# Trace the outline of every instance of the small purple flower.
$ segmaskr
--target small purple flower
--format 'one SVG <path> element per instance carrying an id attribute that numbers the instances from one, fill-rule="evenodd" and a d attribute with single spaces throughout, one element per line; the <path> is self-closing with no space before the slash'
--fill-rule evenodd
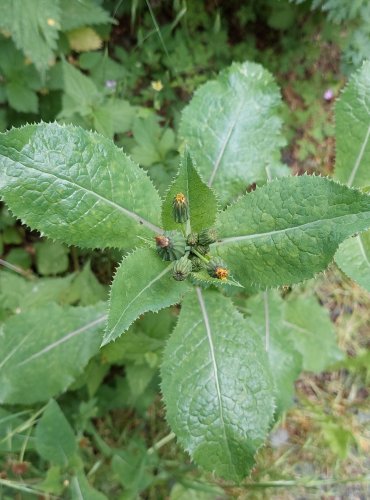
<path id="1" fill-rule="evenodd" d="M 114 90 L 115 89 L 117 85 L 117 81 L 115 80 L 106 80 L 105 85 L 106 88 L 110 90 Z"/>
<path id="2" fill-rule="evenodd" d="M 332 89 L 328 89 L 324 92 L 323 96 L 324 100 L 328 102 L 330 102 L 334 97 L 334 93 Z"/>

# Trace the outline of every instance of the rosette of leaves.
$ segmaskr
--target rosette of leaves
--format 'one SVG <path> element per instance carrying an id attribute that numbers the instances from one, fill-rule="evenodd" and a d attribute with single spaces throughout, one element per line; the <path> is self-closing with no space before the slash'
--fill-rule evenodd
<path id="1" fill-rule="evenodd" d="M 146 173 L 107 138 L 77 127 L 43 123 L 12 130 L 0 136 L 0 194 L 13 213 L 31 228 L 36 228 L 48 237 L 85 248 L 117 247 L 128 251 L 117 270 L 112 285 L 106 329 L 102 342 L 104 346 L 122 336 L 138 317 L 148 311 L 158 311 L 173 304 L 183 303 L 178 321 L 165 349 L 161 371 L 163 395 L 169 422 L 179 441 L 195 461 L 204 468 L 228 479 L 238 481 L 247 475 L 253 466 L 255 453 L 263 443 L 274 418 L 276 387 L 270 363 L 257 329 L 248 323 L 225 292 L 254 286 L 263 289 L 298 283 L 324 270 L 331 261 L 340 243 L 352 234 L 370 228 L 370 198 L 367 194 L 326 178 L 306 176 L 273 180 L 253 192 L 241 196 L 224 210 L 218 211 L 216 196 L 209 184 L 221 187 L 222 200 L 230 200 L 246 179 L 242 161 L 247 163 L 251 146 L 257 165 L 266 165 L 268 152 L 256 143 L 248 144 L 249 131 L 244 137 L 242 123 L 248 128 L 251 106 L 256 114 L 253 123 L 258 124 L 259 110 L 266 135 L 271 131 L 271 163 L 282 140 L 278 136 L 279 122 L 274 114 L 276 91 L 270 74 L 253 64 L 234 65 L 221 75 L 219 84 L 209 87 L 204 99 L 208 107 L 234 100 L 233 85 L 249 105 L 229 106 L 224 118 L 225 133 L 203 126 L 193 133 L 200 137 L 204 154 L 217 162 L 197 169 L 190 155 L 201 158 L 189 139 L 190 152 L 184 154 L 178 172 L 163 201 Z M 187 252 L 207 261 L 216 258 L 225 263 L 233 280 L 209 276 L 206 269 L 192 273 L 182 282 L 172 277 L 173 263 L 161 259 L 154 247 L 154 237 L 170 231 L 181 231 L 185 237 L 215 227 L 218 240 L 211 244 L 208 253 L 198 256 L 190 245 Z M 6 348 L 1 356 L 2 378 L 1 402 L 23 403 L 17 397 L 15 371 L 24 385 L 19 369 L 51 348 L 41 347 L 39 352 L 27 353 L 27 339 L 18 340 L 19 346 L 14 345 L 11 334 L 5 330 Z M 187 200 L 188 220 L 177 223 L 173 216 L 173 198 L 178 193 L 183 193 Z M 186 110 L 187 131 L 191 125 L 191 109 L 197 117 L 199 103 L 205 106 L 200 92 Z M 239 172 L 235 183 L 229 182 L 228 161 L 233 161 L 233 172 Z M 14 387 L 6 387 L 11 374 Z M 253 86 L 246 85 L 247 78 L 253 78 Z M 78 335 L 84 330 L 80 327 L 72 333 Z M 38 375 L 47 379 L 47 371 Z M 89 324 L 97 325 L 93 317 Z"/>

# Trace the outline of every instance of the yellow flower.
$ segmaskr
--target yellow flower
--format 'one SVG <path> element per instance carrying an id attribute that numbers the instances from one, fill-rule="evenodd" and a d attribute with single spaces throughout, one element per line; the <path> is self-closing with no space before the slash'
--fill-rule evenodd
<path id="1" fill-rule="evenodd" d="M 163 85 L 161 81 L 159 80 L 157 81 L 152 81 L 151 85 L 152 87 L 155 91 L 159 92 L 163 89 Z"/>

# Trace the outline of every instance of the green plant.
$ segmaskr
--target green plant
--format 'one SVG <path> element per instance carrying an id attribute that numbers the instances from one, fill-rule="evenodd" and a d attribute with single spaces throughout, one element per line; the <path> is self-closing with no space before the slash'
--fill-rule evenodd
<path id="1" fill-rule="evenodd" d="M 278 111 L 280 101 L 278 90 L 271 75 L 257 64 L 246 63 L 233 65 L 199 89 L 182 115 L 180 133 L 186 145 L 178 173 L 162 201 L 148 176 L 107 138 L 74 126 L 42 123 L 14 129 L 0 136 L 0 177 L 1 195 L 11 210 L 27 225 L 56 240 L 86 248 L 115 247 L 128 252 L 117 269 L 111 289 L 108 313 L 104 302 L 93 306 L 77 307 L 54 305 L 43 310 L 25 310 L 7 320 L 4 326 L 0 402 L 6 404 L 31 404 L 48 400 L 66 390 L 98 350 L 101 339 L 98 333 L 106 322 L 102 345 L 112 353 L 133 322 L 147 311 L 155 312 L 173 304 L 183 302 L 177 324 L 165 347 L 161 369 L 162 389 L 168 420 L 179 441 L 199 465 L 235 482 L 247 475 L 274 419 L 290 403 L 284 392 L 297 375 L 305 348 L 291 337 L 287 345 L 293 365 L 279 364 L 279 378 L 271 376 L 286 346 L 278 328 L 266 328 L 271 340 L 266 354 L 259 330 L 262 315 L 257 314 L 251 323 L 236 308 L 238 294 L 298 283 L 327 268 L 341 242 L 350 236 L 370 227 L 370 197 L 365 193 L 326 178 L 306 176 L 278 178 L 288 171 L 279 161 L 279 149 L 284 143 Z M 357 153 L 355 167 L 368 151 L 368 134 L 353 134 L 351 144 Z M 354 105 L 368 117 L 368 110 L 348 91 L 341 100 L 351 111 Z M 59 411 L 55 403 L 49 403 L 41 421 L 47 422 Z M 70 465 L 75 464 L 75 449 L 71 442 L 64 456 Z M 294 306 L 279 321 L 295 324 Z M 352 81 L 352 85 L 370 72 L 366 64 Z M 38 440 L 39 452 L 48 460 L 50 451 Z M 252 183 L 265 184 L 251 193 L 245 193 Z M 342 167 L 349 171 L 354 167 L 350 162 Z M 338 149 L 344 139 L 338 132 Z M 279 299 L 272 297 L 272 306 Z"/>

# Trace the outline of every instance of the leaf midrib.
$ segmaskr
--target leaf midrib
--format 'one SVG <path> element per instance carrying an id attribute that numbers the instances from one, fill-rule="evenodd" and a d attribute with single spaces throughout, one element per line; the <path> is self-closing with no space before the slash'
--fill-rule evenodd
<path id="1" fill-rule="evenodd" d="M 213 370 L 218 402 L 219 411 L 220 419 L 222 425 L 222 429 L 226 446 L 229 456 L 229 462 L 233 467 L 235 473 L 235 467 L 232 458 L 232 454 L 230 448 L 229 443 L 226 432 L 226 429 L 223 412 L 222 399 L 221 391 L 218 376 L 218 368 L 215 353 L 211 329 L 208 315 L 204 299 L 200 288 L 196 286 L 196 291 L 198 300 L 200 307 L 207 336 L 210 352 Z"/>
<path id="2" fill-rule="evenodd" d="M 361 238 L 361 235 L 358 235 L 357 238 L 358 243 L 360 248 L 360 250 L 365 260 L 365 261 L 370 268 L 370 262 L 364 247 L 363 242 Z"/>
<path id="3" fill-rule="evenodd" d="M 297 225 L 282 229 L 261 233 L 257 233 L 224 238 L 213 244 L 212 245 L 213 247 L 221 245 L 240 241 L 244 241 L 267 237 L 290 232 L 294 230 L 306 228 L 316 225 L 320 223 L 344 219 L 351 216 L 362 214 L 370 214 L 370 209 L 367 211 L 347 214 L 345 215 L 328 218 L 319 219 L 303 224 Z M 369 221 L 369 227 L 370 225 L 370 219 Z"/>
<path id="4" fill-rule="evenodd" d="M 172 262 L 154 278 L 142 288 L 128 304 L 123 310 L 121 314 L 115 324 L 110 331 L 109 335 L 104 338 L 102 345 L 108 344 L 110 340 L 115 337 L 115 331 L 121 320 L 124 315 L 133 303 L 149 288 L 162 278 L 166 274 L 172 269 L 173 265 Z"/>
<path id="5" fill-rule="evenodd" d="M 128 217 L 132 219 L 156 233 L 162 234 L 163 230 L 154 224 L 144 218 L 135 212 L 119 205 L 113 201 L 108 199 L 94 191 L 83 186 L 74 181 L 72 181 L 66 177 L 61 175 L 57 175 L 49 171 L 41 170 L 33 166 L 28 165 L 18 161 L 27 169 L 33 170 L 47 176 L 50 176 L 60 180 L 84 191 L 88 193 L 109 205 L 126 215 Z M 14 151 L 18 154 L 26 157 L 27 158 L 25 154 L 12 147 L 7 148 Z M 3 156 L 0 152 L 0 156 L 3 158 L 8 158 Z M 33 161 L 29 157 L 28 160 Z"/>
<path id="6" fill-rule="evenodd" d="M 231 125 L 227 131 L 226 136 L 224 140 L 216 160 L 208 182 L 208 187 L 211 187 L 214 181 L 216 175 L 221 163 L 224 154 L 227 146 L 230 140 L 238 121 L 245 103 L 245 99 L 242 100 L 237 109 L 234 119 L 231 123 Z"/>
<path id="7" fill-rule="evenodd" d="M 370 137 L 370 123 L 364 139 L 354 165 L 347 182 L 347 186 L 351 187 L 356 176 L 365 152 L 366 147 Z"/>
<path id="8" fill-rule="evenodd" d="M 76 336 L 97 325 L 104 322 L 107 318 L 106 314 L 101 316 L 77 329 L 70 332 L 54 342 L 46 346 L 42 349 L 16 365 L 17 367 L 22 366 L 34 360 L 47 353 Z"/>

